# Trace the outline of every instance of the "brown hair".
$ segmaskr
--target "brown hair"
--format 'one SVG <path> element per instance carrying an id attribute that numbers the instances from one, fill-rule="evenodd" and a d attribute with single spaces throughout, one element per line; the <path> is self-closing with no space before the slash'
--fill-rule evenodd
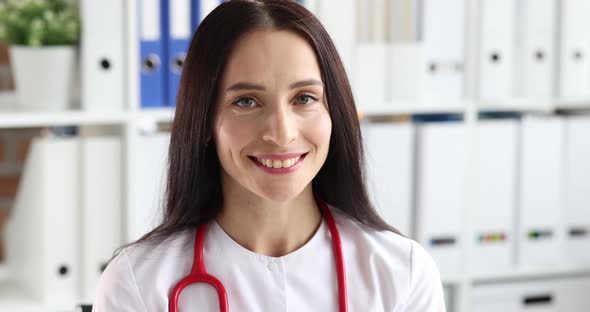
<path id="1" fill-rule="evenodd" d="M 376 230 L 389 230 L 400 233 L 380 218 L 368 199 L 364 178 L 364 159 L 361 134 L 352 92 L 342 63 L 333 42 L 319 20 L 311 13 L 295 1 L 277 0 L 233 0 L 222 3 L 205 18 L 192 38 L 183 69 L 177 100 L 175 117 L 172 125 L 164 215 L 162 223 L 155 229 L 141 238 L 138 242 L 159 241 L 186 230 L 191 230 L 214 219 L 223 205 L 220 165 L 212 137 L 216 98 L 222 74 L 229 54 L 238 38 L 247 32 L 257 29 L 272 29 L 293 31 L 303 37 L 314 49 L 321 71 L 332 124 L 330 144 L 326 161 L 312 182 L 314 194 L 326 202 L 334 206 L 347 216 Z"/>

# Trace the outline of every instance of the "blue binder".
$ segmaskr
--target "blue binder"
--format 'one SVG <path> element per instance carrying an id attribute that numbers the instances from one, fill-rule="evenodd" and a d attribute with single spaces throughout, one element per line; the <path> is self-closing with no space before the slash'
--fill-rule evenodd
<path id="1" fill-rule="evenodd" d="M 195 4 L 195 0 L 163 0 L 166 4 L 166 23 L 163 23 L 163 28 L 166 35 L 167 57 L 167 79 L 168 89 L 166 102 L 166 106 L 172 107 L 176 106 L 177 95 L 183 66 L 192 33 L 193 17 L 192 8 Z"/>
<path id="2" fill-rule="evenodd" d="M 163 107 L 166 97 L 167 83 L 165 77 L 164 62 L 166 62 L 166 58 L 164 46 L 164 39 L 162 25 L 166 25 L 165 21 L 166 17 L 165 11 L 166 11 L 163 0 L 141 0 L 138 2 L 139 10 L 138 15 L 140 20 L 139 25 L 140 56 L 139 60 L 140 76 L 140 107 L 145 108 Z"/>
<path id="3" fill-rule="evenodd" d="M 166 106 L 175 107 L 184 62 L 192 35 L 206 15 L 224 0 L 164 0 L 166 9 L 166 23 L 163 23 L 163 31 L 166 35 L 167 57 L 167 84 L 168 88 L 166 102 Z"/>

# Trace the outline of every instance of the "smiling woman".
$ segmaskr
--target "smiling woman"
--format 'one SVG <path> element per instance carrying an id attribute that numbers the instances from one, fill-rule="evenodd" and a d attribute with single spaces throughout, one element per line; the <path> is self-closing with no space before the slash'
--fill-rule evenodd
<path id="1" fill-rule="evenodd" d="M 121 249 L 103 273 L 94 311 L 219 311 L 275 311 L 376 311 L 444 311 L 442 288 L 438 271 L 429 255 L 415 242 L 404 237 L 380 218 L 368 199 L 363 177 L 364 160 L 360 130 L 352 92 L 341 61 L 327 32 L 313 15 L 293 0 L 232 0 L 220 5 L 203 21 L 192 40 L 183 70 L 169 153 L 169 168 L 164 219 L 161 225 L 138 241 Z"/>

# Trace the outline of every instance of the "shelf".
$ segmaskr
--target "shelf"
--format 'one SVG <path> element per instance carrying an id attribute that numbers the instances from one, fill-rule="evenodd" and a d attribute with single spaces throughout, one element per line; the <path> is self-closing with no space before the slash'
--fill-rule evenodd
<path id="1" fill-rule="evenodd" d="M 0 93 L 0 129 L 5 128 L 28 128 L 39 127 L 60 126 L 93 125 L 114 125 L 126 123 L 128 116 L 126 112 L 89 112 L 78 110 L 56 111 L 33 111 L 26 109 L 16 107 L 16 95 L 12 92 Z"/>
<path id="2" fill-rule="evenodd" d="M 175 108 L 145 108 L 134 112 L 131 114 L 132 118 L 140 122 L 145 121 L 149 121 L 158 123 L 159 122 L 172 122 L 175 112 Z"/>
<path id="3" fill-rule="evenodd" d="M 0 128 L 30 128 L 39 127 L 58 126 L 111 125 L 124 124 L 128 118 L 126 113 L 104 113 L 72 111 L 58 112 L 4 112 L 0 111 Z"/>
<path id="4" fill-rule="evenodd" d="M 374 116 L 406 115 L 415 114 L 463 114 L 468 106 L 470 102 L 466 100 L 458 100 L 453 103 L 443 103 L 443 104 L 432 101 L 427 101 L 395 100 L 391 102 L 373 106 L 365 107 L 357 102 L 357 109 L 361 115 L 369 117 Z"/>
<path id="5" fill-rule="evenodd" d="M 556 99 L 555 102 L 556 109 L 569 110 L 590 110 L 590 98 L 564 98 L 562 99 Z"/>
<path id="6" fill-rule="evenodd" d="M 536 99 L 510 98 L 511 99 L 493 100 L 481 100 L 476 102 L 476 107 L 478 111 L 482 112 L 528 112 L 551 113 L 555 108 L 554 99 Z"/>
<path id="7" fill-rule="evenodd" d="M 590 265 L 572 265 L 566 266 L 549 268 L 545 267 L 533 268 L 517 268 L 513 270 L 509 270 L 497 272 L 476 273 L 469 277 L 473 284 L 482 284 L 525 280 L 530 279 L 539 279 L 562 278 L 581 276 L 590 276 Z"/>

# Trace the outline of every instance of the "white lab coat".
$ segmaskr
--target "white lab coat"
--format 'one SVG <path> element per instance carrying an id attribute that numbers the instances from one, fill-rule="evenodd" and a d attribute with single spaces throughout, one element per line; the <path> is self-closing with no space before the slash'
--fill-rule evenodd
<path id="1" fill-rule="evenodd" d="M 317 231 L 305 245 L 290 254 L 280 257 L 270 257 L 254 253 L 244 248 L 231 239 L 215 222 L 211 222 L 206 233 L 204 245 L 204 258 L 207 271 L 223 283 L 227 291 L 230 311 L 236 312 L 277 311 L 305 312 L 310 311 L 337 311 L 338 302 L 336 273 L 331 239 L 327 225 L 323 220 Z M 401 311 L 438 312 L 445 311 L 441 280 L 438 269 L 429 254 L 416 242 L 388 231 L 376 231 L 359 224 L 330 207 L 333 212 L 341 238 L 345 264 L 349 311 L 354 312 Z M 132 311 L 151 312 L 168 310 L 168 295 L 177 282 L 189 273 L 193 262 L 194 230 L 156 246 L 138 245 L 127 248 L 111 262 L 101 277 L 93 310 L 97 312 Z M 179 311 L 218 311 L 218 300 L 215 290 L 209 286 L 201 284 L 185 288 L 180 297 Z"/>

